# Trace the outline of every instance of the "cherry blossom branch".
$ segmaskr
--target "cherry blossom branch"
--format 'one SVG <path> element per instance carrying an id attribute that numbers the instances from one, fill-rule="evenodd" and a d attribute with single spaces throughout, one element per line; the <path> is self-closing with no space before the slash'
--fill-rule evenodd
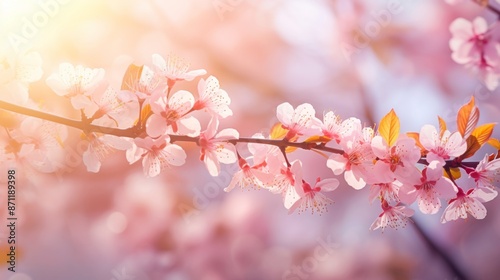
<path id="1" fill-rule="evenodd" d="M 95 125 L 84 121 L 75 120 L 47 113 L 17 105 L 0 100 L 0 108 L 8 111 L 57 123 L 78 129 L 88 133 L 93 132 L 101 133 L 120 137 L 135 138 L 140 136 L 143 129 L 139 126 L 123 129 Z M 306 150 L 315 150 L 339 154 L 345 153 L 340 149 L 329 147 L 322 143 L 320 144 L 312 142 L 292 142 L 282 139 L 265 139 L 246 137 L 242 137 L 227 141 L 232 144 L 243 143 L 253 143 L 271 145 L 284 149 L 288 147 L 294 147 Z M 169 135 L 171 142 L 188 142 L 199 143 L 199 137 L 194 137 L 182 135 Z M 479 162 L 462 162 L 458 163 L 453 160 L 447 160 L 445 168 L 461 167 L 463 166 L 475 168 Z M 418 163 L 426 165 L 429 163 L 423 158 L 418 161 Z"/>
<path id="2" fill-rule="evenodd" d="M 465 169 L 465 167 L 470 168 L 476 168 L 479 162 L 476 161 L 466 162 L 461 161 L 459 162 L 455 160 L 446 160 L 444 165 L 443 168 L 461 168 Z M 425 158 L 421 158 L 417 163 L 425 165 L 428 165 L 428 163 L 426 159 Z"/>
<path id="3" fill-rule="evenodd" d="M 127 129 L 122 129 L 106 127 L 91 124 L 81 121 L 70 119 L 47 113 L 24 107 L 6 102 L 0 100 L 0 109 L 2 109 L 16 113 L 24 115 L 42 119 L 75 128 L 79 129 L 85 132 L 96 132 L 113 135 L 121 137 L 127 137 L 132 138 L 137 136 L 137 130 L 135 127 Z"/>
<path id="4" fill-rule="evenodd" d="M 126 129 L 113 128 L 90 124 L 85 122 L 66 118 L 32 109 L 9 103 L 4 101 L 0 101 L 0 108 L 5 110 L 24 115 L 42 119 L 82 130 L 86 132 L 95 132 L 122 137 L 134 138 L 139 136 L 141 133 L 140 129 L 134 127 Z M 281 148 L 294 147 L 306 150 L 312 150 L 314 149 L 332 153 L 343 154 L 342 150 L 333 148 L 320 144 L 304 142 L 291 142 L 284 140 L 264 139 L 241 137 L 240 138 L 227 141 L 233 144 L 242 143 L 255 143 L 273 145 Z M 172 142 L 191 142 L 198 143 L 200 137 L 193 137 L 181 135 L 169 135 Z"/>

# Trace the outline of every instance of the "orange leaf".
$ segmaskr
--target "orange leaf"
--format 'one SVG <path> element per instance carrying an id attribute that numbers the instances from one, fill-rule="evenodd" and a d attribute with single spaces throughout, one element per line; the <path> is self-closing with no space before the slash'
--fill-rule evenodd
<path id="1" fill-rule="evenodd" d="M 145 125 L 148 118 L 153 114 L 151 108 L 150 104 L 146 104 L 142 109 L 141 114 L 142 125 Z M 137 119 L 134 124 L 137 125 L 137 122 L 140 120 L 138 119 Z"/>
<path id="2" fill-rule="evenodd" d="M 313 135 L 315 136 L 311 136 L 304 141 L 304 142 L 309 143 L 328 143 L 330 140 L 331 142 L 331 138 L 325 136 L 319 135 Z"/>
<path id="3" fill-rule="evenodd" d="M 476 136 L 471 135 L 468 139 L 467 137 L 467 149 L 464 154 L 463 154 L 458 158 L 461 160 L 473 156 L 481 147 Z"/>
<path id="4" fill-rule="evenodd" d="M 285 148 L 285 152 L 288 153 L 294 152 L 294 151 L 298 149 L 297 147 L 289 146 Z"/>
<path id="5" fill-rule="evenodd" d="M 378 130 L 379 134 L 384 138 L 389 146 L 393 146 L 397 139 L 399 135 L 400 129 L 400 123 L 399 119 L 393 109 L 391 109 L 391 110 L 388 114 L 384 116 L 380 122 Z"/>
<path id="6" fill-rule="evenodd" d="M 419 133 L 415 132 L 410 132 L 406 133 L 407 136 L 415 140 L 417 146 L 420 148 L 421 152 L 421 156 L 424 157 L 427 153 L 428 152 L 423 146 L 420 142 L 419 139 Z"/>
<path id="7" fill-rule="evenodd" d="M 276 123 L 272 128 L 270 134 L 270 139 L 279 140 L 284 139 L 284 138 L 287 134 L 289 130 L 283 127 L 281 123 Z M 288 146 L 290 147 L 286 147 L 285 151 L 286 153 L 290 153 L 298 149 L 296 148 L 298 147 L 292 147 Z M 295 136 L 291 139 L 287 141 L 291 142 L 295 142 L 298 138 L 298 136 Z"/>
<path id="8" fill-rule="evenodd" d="M 139 66 L 132 64 L 130 64 L 126 71 L 122 81 L 121 89 L 124 90 L 133 90 L 138 83 L 142 74 L 143 66 Z"/>
<path id="9" fill-rule="evenodd" d="M 285 137 L 289 130 L 284 128 L 283 127 L 281 123 L 276 123 L 271 129 L 270 135 L 270 139 L 272 139 L 277 140 L 282 139 Z"/>
<path id="10" fill-rule="evenodd" d="M 444 133 L 447 129 L 447 125 L 445 121 L 439 116 L 438 117 L 440 133 L 440 137 L 441 139 Z"/>
<path id="11" fill-rule="evenodd" d="M 484 124 L 475 128 L 471 134 L 471 136 L 475 136 L 476 137 L 478 142 L 481 146 L 487 142 L 490 138 L 493 132 L 494 126 L 495 128 L 496 123 L 490 123 L 488 124 Z"/>
<path id="12" fill-rule="evenodd" d="M 493 123 L 484 124 L 474 129 L 471 134 L 467 139 L 467 148 L 466 152 L 462 155 L 460 157 L 461 160 L 473 156 L 490 138 L 493 132 L 494 126 L 497 124 Z"/>
<path id="13" fill-rule="evenodd" d="M 306 143 L 327 143 L 332 140 L 331 139 L 331 138 L 325 136 L 319 135 L 313 135 L 315 136 L 311 136 L 304 141 Z M 290 153 L 298 149 L 299 148 L 295 147 L 288 146 L 285 150 L 286 153 Z M 295 142 L 296 141 L 298 137 L 293 137 L 291 140 L 291 142 Z"/>
<path id="14" fill-rule="evenodd" d="M 495 149 L 500 150 L 500 141 L 497 139 L 495 138 L 491 138 L 486 142 L 490 145 L 495 148 Z"/>
<path id="15" fill-rule="evenodd" d="M 474 97 L 472 97 L 468 104 L 462 106 L 459 111 L 457 117 L 457 128 L 460 133 L 463 137 L 463 138 L 467 139 L 472 132 L 476 126 L 479 119 L 480 114 L 479 110 L 475 105 Z"/>
<path id="16" fill-rule="evenodd" d="M 450 172 L 454 180 L 456 180 L 460 178 L 461 177 L 461 173 L 459 168 L 450 168 Z M 448 174 L 448 172 L 445 172 L 447 171 L 443 169 L 444 173 L 444 176 L 450 179 L 451 179 Z"/>

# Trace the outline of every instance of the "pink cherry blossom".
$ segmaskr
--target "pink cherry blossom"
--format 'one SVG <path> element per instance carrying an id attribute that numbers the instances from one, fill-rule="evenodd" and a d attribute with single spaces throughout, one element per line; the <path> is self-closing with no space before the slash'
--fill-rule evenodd
<path id="1" fill-rule="evenodd" d="M 400 201 L 398 193 L 402 185 L 401 181 L 395 180 L 388 182 L 382 182 L 370 184 L 370 188 L 369 201 L 372 202 L 376 199 L 379 198 L 386 201 L 390 202 L 394 202 L 396 203 Z"/>
<path id="2" fill-rule="evenodd" d="M 88 68 L 81 65 L 74 66 L 68 63 L 62 63 L 59 67 L 59 72 L 53 74 L 47 78 L 46 82 L 57 95 L 62 96 L 74 97 L 79 95 L 83 95 L 87 96 L 92 94 L 94 90 L 98 87 L 103 80 L 105 72 L 102 68 L 94 69 Z"/>
<path id="3" fill-rule="evenodd" d="M 381 228 L 383 232 L 383 230 L 388 226 L 394 229 L 400 228 L 404 228 L 408 222 L 410 217 L 414 214 L 414 210 L 402 205 L 390 206 L 386 201 L 382 201 L 382 206 L 383 212 L 379 216 L 373 223 L 370 228 L 370 230 L 375 230 Z"/>
<path id="4" fill-rule="evenodd" d="M 320 125 L 323 135 L 329 138 L 334 140 L 339 144 L 342 138 L 351 134 L 355 131 L 361 130 L 361 121 L 356 118 L 350 118 L 346 120 L 342 121 L 339 116 L 335 115 L 332 111 L 330 111 L 324 114 L 323 121 Z"/>
<path id="5" fill-rule="evenodd" d="M 148 135 L 152 137 L 157 137 L 166 133 L 167 132 L 171 132 L 177 134 L 192 136 L 198 136 L 200 132 L 201 128 L 199 121 L 194 116 L 186 116 L 191 110 L 194 104 L 194 97 L 189 91 L 181 90 L 173 94 L 167 101 L 167 97 L 161 97 L 155 102 L 151 104 L 151 109 L 154 113 L 147 121 L 146 127 Z"/>
<path id="6" fill-rule="evenodd" d="M 220 172 L 220 163 L 229 164 L 237 162 L 237 156 L 235 146 L 228 140 L 239 139 L 239 133 L 235 129 L 229 128 L 224 129 L 217 133 L 219 122 L 217 118 L 212 118 L 209 123 L 207 129 L 200 134 L 199 145 L 201 149 L 201 153 L 200 160 L 203 160 L 209 172 L 212 176 L 217 176 Z"/>
<path id="7" fill-rule="evenodd" d="M 277 108 L 277 117 L 280 122 L 284 128 L 290 130 L 287 134 L 284 139 L 289 140 L 296 136 L 300 136 L 304 134 L 313 132 L 319 130 L 314 127 L 319 125 L 321 121 L 315 117 L 315 111 L 312 105 L 307 103 L 301 104 L 295 110 L 290 103 L 286 102 L 281 104 Z"/>
<path id="8" fill-rule="evenodd" d="M 463 139 L 459 132 L 455 132 L 452 134 L 449 130 L 444 131 L 442 137 L 439 137 L 439 133 L 435 127 L 431 125 L 424 125 L 421 130 L 419 138 L 420 142 L 424 148 L 428 151 L 426 158 L 427 162 L 430 163 L 435 160 L 439 162 L 442 167 L 445 163 L 445 160 L 462 155 L 466 151 L 467 147 L 467 143 Z"/>
<path id="9" fill-rule="evenodd" d="M 14 55 L 5 55 L 0 54 L 0 99 L 3 100 L 19 104 L 24 105 L 29 101 L 29 84 L 34 82 L 40 79 L 43 73 L 41 66 L 42 62 L 41 56 L 36 52 L 29 52 L 24 54 Z"/>
<path id="10" fill-rule="evenodd" d="M 473 178 L 477 184 L 478 187 L 483 188 L 490 188 L 494 189 L 496 184 L 500 183 L 500 158 L 497 158 L 490 161 L 487 153 L 484 158 L 479 162 L 477 166 L 473 171 L 469 173 L 469 177 Z"/>
<path id="11" fill-rule="evenodd" d="M 81 109 L 84 113 L 87 118 L 94 120 L 99 119 L 105 116 L 115 120 L 116 123 L 116 118 L 120 118 L 120 113 L 122 113 L 124 109 L 123 102 L 118 98 L 118 94 L 112 87 L 109 86 L 105 87 L 101 87 L 95 90 L 93 94 L 89 96 L 80 95 L 73 98 L 73 103 L 76 109 Z"/>
<path id="12" fill-rule="evenodd" d="M 435 162 L 422 170 L 421 178 L 413 183 L 408 182 L 404 184 L 399 191 L 399 197 L 402 202 L 408 204 L 412 204 L 415 200 L 418 202 L 418 206 L 421 212 L 425 214 L 436 214 L 439 210 L 441 206 L 440 198 L 446 198 L 448 199 L 454 197 L 458 190 L 451 180 L 443 176 L 443 168 Z"/>
<path id="13" fill-rule="evenodd" d="M 254 166 L 258 166 L 262 169 L 271 174 L 280 173 L 281 168 L 286 164 L 283 154 L 277 146 L 271 145 L 262 144 L 254 143 L 248 143 L 248 151 L 252 154 L 253 158 L 253 162 Z M 266 139 L 261 133 L 257 133 L 252 136 L 252 138 L 257 139 Z"/>
<path id="14" fill-rule="evenodd" d="M 240 157 L 238 161 L 239 166 L 240 170 L 235 173 L 229 185 L 223 190 L 228 192 L 235 188 L 238 184 L 242 189 L 250 185 L 252 185 L 258 188 L 264 187 L 268 184 L 274 179 L 274 175 L 264 172 L 256 168 L 251 167 L 246 160 Z"/>
<path id="15" fill-rule="evenodd" d="M 491 38 L 490 29 L 485 19 L 481 17 L 477 17 L 471 22 L 462 18 L 456 19 L 450 26 L 450 30 L 453 36 L 450 42 L 450 47 L 453 51 L 452 56 L 453 60 L 460 64 L 464 64 L 469 68 L 478 73 L 482 80 L 489 89 L 493 90 L 498 86 L 500 75 L 500 70 L 499 66 L 500 60 L 500 48 L 498 43 Z"/>
<path id="16" fill-rule="evenodd" d="M 373 163 L 376 157 L 373 152 L 370 144 L 371 140 L 370 138 L 373 132 L 371 129 L 367 129 L 360 132 L 356 132 L 342 140 L 340 144 L 344 153 L 342 154 L 332 154 L 327 161 L 327 166 L 332 170 L 335 175 L 339 175 L 344 172 L 344 178 L 349 185 L 356 189 L 362 189 L 366 184 L 366 179 L 369 174 L 369 170 L 373 167 Z"/>
<path id="17" fill-rule="evenodd" d="M 167 87 L 162 85 L 160 77 L 150 68 L 144 65 L 142 69 L 141 75 L 138 80 L 128 81 L 126 86 L 130 89 L 120 92 L 120 97 L 123 102 L 128 102 L 132 100 L 139 101 L 146 104 L 155 101 L 164 94 Z"/>
<path id="18" fill-rule="evenodd" d="M 488 26 L 486 20 L 482 17 L 476 17 L 472 22 L 462 18 L 458 18 L 453 21 L 450 26 L 450 30 L 453 36 L 449 43 L 450 47 L 453 52 L 452 57 L 457 63 L 464 64 L 479 58 L 481 54 L 484 45 L 488 43 L 489 38 L 488 31 Z"/>
<path id="19" fill-rule="evenodd" d="M 475 188 L 471 189 L 466 193 L 461 189 L 459 189 L 456 198 L 450 200 L 449 204 L 445 210 L 441 218 L 441 223 L 445 223 L 449 221 L 456 220 L 459 218 L 466 219 L 468 216 L 468 214 L 477 219 L 484 219 L 487 213 L 487 211 L 483 204 L 485 202 L 491 201 L 493 199 L 498 195 L 497 191 L 487 188 Z"/>
<path id="20" fill-rule="evenodd" d="M 34 118 L 25 118 L 20 124 L 19 128 L 8 133 L 8 141 L 4 148 L 5 152 L 13 155 L 9 157 L 24 166 L 29 167 L 38 172 L 47 173 L 51 173 L 56 171 L 62 166 L 64 166 L 64 150 L 63 143 L 67 136 L 67 131 L 66 127 L 50 122 Z"/>
<path id="21" fill-rule="evenodd" d="M 291 163 L 291 166 L 282 166 L 278 173 L 274 175 L 274 180 L 270 183 L 268 185 L 264 185 L 264 188 L 268 189 L 272 193 L 277 194 L 281 194 L 285 208 L 288 209 L 298 200 L 300 199 L 300 195 L 297 190 L 302 191 L 302 163 L 300 160 L 296 160 Z"/>
<path id="22" fill-rule="evenodd" d="M 161 55 L 157 54 L 153 54 L 152 58 L 155 72 L 167 81 L 168 87 L 170 90 L 177 81 L 190 81 L 199 76 L 206 74 L 206 70 L 203 69 L 188 71 L 190 65 L 182 59 L 176 56 L 170 54 L 164 59 Z"/>
<path id="23" fill-rule="evenodd" d="M 207 80 L 201 79 L 198 84 L 199 100 L 197 100 L 192 110 L 198 110 L 205 109 L 211 114 L 216 117 L 225 118 L 232 115 L 232 110 L 228 107 L 231 101 L 226 91 L 220 88 L 218 80 L 214 76 L 210 76 Z"/>
<path id="24" fill-rule="evenodd" d="M 90 133 L 84 136 L 88 142 L 87 150 L 83 151 L 82 158 L 84 163 L 87 168 L 87 171 L 96 173 L 100 171 L 101 164 L 107 157 L 117 149 L 120 150 L 126 150 L 130 148 L 131 144 L 127 141 L 122 138 L 111 135 L 99 135 L 95 133 Z"/>
<path id="25" fill-rule="evenodd" d="M 322 213 L 327 212 L 327 206 L 333 203 L 333 201 L 324 195 L 322 192 L 329 192 L 335 190 L 338 186 L 340 182 L 336 179 L 327 179 L 321 180 L 318 178 L 314 186 L 312 188 L 310 184 L 303 180 L 301 185 L 302 189 L 298 191 L 300 196 L 300 198 L 291 206 L 289 210 L 289 214 L 293 213 L 294 211 L 298 209 L 299 213 L 304 212 L 310 209 L 312 214 L 315 212 Z"/>
<path id="26" fill-rule="evenodd" d="M 148 177 L 154 177 L 158 175 L 166 168 L 170 167 L 171 165 L 176 166 L 180 166 L 185 163 L 186 155 L 185 151 L 179 146 L 175 144 L 171 144 L 168 135 L 164 135 L 156 139 L 150 137 L 142 138 L 135 138 L 133 148 L 128 149 L 126 155 L 130 164 L 134 163 L 142 158 L 142 162 L 144 174 Z"/>
<path id="27" fill-rule="evenodd" d="M 405 135 L 400 135 L 393 147 L 389 147 L 385 139 L 380 136 L 376 136 L 371 140 L 371 145 L 373 152 L 378 159 L 375 165 L 376 173 L 392 176 L 394 180 L 396 177 L 399 181 L 408 176 L 408 174 L 415 170 L 414 166 L 420 158 L 420 150 L 416 145 L 415 140 L 404 136 Z"/>

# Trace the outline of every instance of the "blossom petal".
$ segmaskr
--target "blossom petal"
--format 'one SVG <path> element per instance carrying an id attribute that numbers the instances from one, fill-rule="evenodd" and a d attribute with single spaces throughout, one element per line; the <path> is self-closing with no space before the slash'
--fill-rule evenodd
<path id="1" fill-rule="evenodd" d="M 329 192 L 335 190 L 339 185 L 339 180 L 338 180 L 334 178 L 328 178 L 330 179 L 326 179 L 322 180 L 315 185 L 315 187 L 319 187 L 320 188 L 322 192 Z"/>
<path id="2" fill-rule="evenodd" d="M 278 119 L 283 125 L 288 126 L 292 124 L 292 118 L 294 114 L 294 110 L 293 106 L 290 103 L 286 102 L 279 105 L 278 104 L 277 111 L 277 117 Z"/>
<path id="3" fill-rule="evenodd" d="M 204 158 L 204 162 L 211 176 L 218 176 L 218 175 L 220 172 L 220 165 L 216 155 L 212 153 L 206 153 Z"/>
<path id="4" fill-rule="evenodd" d="M 342 155 L 336 154 L 332 154 L 327 161 L 327 167 L 331 169 L 335 175 L 339 175 L 343 172 L 345 171 L 346 165 L 348 161 L 348 159 Z"/>
<path id="5" fill-rule="evenodd" d="M 153 114 L 148 119 L 146 123 L 146 131 L 149 136 L 155 138 L 165 134 L 167 129 L 167 124 L 165 119 L 159 115 Z"/>

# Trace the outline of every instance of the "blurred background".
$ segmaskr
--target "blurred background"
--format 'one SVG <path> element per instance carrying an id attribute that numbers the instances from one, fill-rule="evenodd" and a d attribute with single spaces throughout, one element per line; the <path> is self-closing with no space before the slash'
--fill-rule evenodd
<path id="1" fill-rule="evenodd" d="M 30 97 L 47 112 L 77 118 L 65 99 L 54 95 L 44 81 L 63 62 L 105 69 L 107 79 L 118 88 L 128 63 L 151 64 L 151 54 L 176 54 L 191 62 L 191 69 L 203 68 L 216 77 L 231 97 L 234 116 L 223 120 L 220 127 L 235 127 L 243 137 L 258 132 L 267 133 L 276 121 L 276 105 L 286 101 L 296 106 L 307 101 L 314 106 L 319 118 L 326 110 L 333 110 L 343 118 L 355 116 L 371 127 L 393 107 L 401 120 L 402 131 L 419 131 L 423 124 L 437 125 L 436 115 L 443 117 L 454 131 L 456 110 L 474 95 L 481 112 L 480 124 L 500 120 L 500 93 L 489 91 L 475 76 L 451 60 L 449 24 L 459 16 L 470 20 L 480 14 L 493 23 L 495 15 L 470 1 L 451 6 L 442 1 L 354 0 L 147 0 L 143 1 L 121 0 L 0 0 L 0 57 L 35 50 L 43 59 L 43 77 L 30 85 Z M 380 205 L 368 202 L 368 187 L 358 192 L 344 183 L 328 196 L 335 201 L 324 215 L 287 214 L 280 197 L 265 191 L 243 191 L 223 192 L 235 170 L 234 166 L 224 166 L 220 177 L 212 179 L 199 159 L 199 151 L 195 145 L 184 145 L 189 157 L 185 166 L 171 169 L 152 179 L 145 178 L 140 164 L 129 166 L 122 152 L 110 157 L 97 174 L 87 172 L 83 164 L 53 176 L 21 177 L 18 183 L 18 273 L 8 272 L 4 252 L 0 257 L 0 278 L 11 280 L 64 280 L 249 279 L 456 279 L 441 258 L 429 248 L 412 225 L 397 230 L 369 231 L 370 226 L 380 212 Z M 500 199 L 486 204 L 488 215 L 484 220 L 462 220 L 441 225 L 439 221 L 443 209 L 435 216 L 415 214 L 415 219 L 430 238 L 472 279 L 494 279 L 499 273 Z M 290 158 L 303 160 L 306 180 L 334 177 L 320 155 L 297 151 Z M 68 147 L 76 145 L 80 132 L 69 128 Z M 196 93 L 196 82 L 175 85 Z M 2 225 L 0 248 L 5 251 L 7 238 Z M 484 148 L 475 159 L 480 159 L 488 150 Z M 6 193 L 3 189 L 0 198 L 6 202 Z M 2 224 L 6 214 L 2 211 Z"/>

